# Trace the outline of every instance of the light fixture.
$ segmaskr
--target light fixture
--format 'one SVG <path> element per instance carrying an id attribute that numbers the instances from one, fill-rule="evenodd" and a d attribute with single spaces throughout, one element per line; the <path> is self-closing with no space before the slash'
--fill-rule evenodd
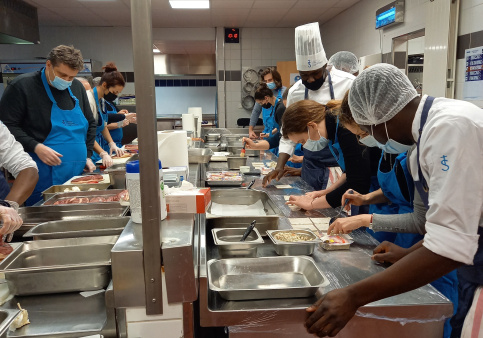
<path id="1" fill-rule="evenodd" d="M 210 0 L 169 0 L 170 4 L 173 9 L 208 9 L 210 8 L 209 1 Z"/>
<path id="2" fill-rule="evenodd" d="M 160 53 L 160 51 L 156 45 L 154 43 L 153 45 L 153 53 Z"/>

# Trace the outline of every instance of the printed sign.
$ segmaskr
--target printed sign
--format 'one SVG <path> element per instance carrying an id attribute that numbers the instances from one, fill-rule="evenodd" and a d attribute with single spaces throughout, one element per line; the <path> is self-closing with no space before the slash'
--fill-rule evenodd
<path id="1" fill-rule="evenodd" d="M 465 52 L 465 77 L 463 97 L 466 100 L 483 100 L 483 47 L 476 47 L 478 48 L 467 49 Z"/>

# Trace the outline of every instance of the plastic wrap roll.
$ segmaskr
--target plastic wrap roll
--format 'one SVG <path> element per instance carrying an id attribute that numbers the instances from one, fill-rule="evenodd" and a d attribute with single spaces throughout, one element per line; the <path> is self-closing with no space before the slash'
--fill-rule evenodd
<path id="1" fill-rule="evenodd" d="M 190 131 L 194 132 L 196 130 L 195 123 L 194 115 L 192 114 L 182 114 L 182 129 L 186 131 Z"/>
<path id="2" fill-rule="evenodd" d="M 168 131 L 158 131 L 157 135 L 158 139 L 158 156 L 161 161 L 163 168 L 170 167 L 186 166 L 187 168 L 189 165 L 188 158 L 187 135 L 186 131 L 182 130 L 170 130 Z"/>
<path id="3" fill-rule="evenodd" d="M 201 137 L 201 132 L 202 118 L 203 120 L 202 113 L 202 107 L 189 107 L 188 110 L 188 114 L 191 114 L 197 117 L 198 117 L 197 126 L 197 133 L 196 137 Z"/>

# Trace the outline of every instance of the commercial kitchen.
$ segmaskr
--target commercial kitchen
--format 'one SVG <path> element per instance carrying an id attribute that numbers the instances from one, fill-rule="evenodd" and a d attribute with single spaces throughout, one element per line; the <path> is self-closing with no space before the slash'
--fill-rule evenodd
<path id="1" fill-rule="evenodd" d="M 187 337 L 359 337 L 483 337 L 483 256 L 481 247 L 483 222 L 483 74 L 483 0 L 101 0 L 0 0 L 0 250 L 0 337 Z"/>

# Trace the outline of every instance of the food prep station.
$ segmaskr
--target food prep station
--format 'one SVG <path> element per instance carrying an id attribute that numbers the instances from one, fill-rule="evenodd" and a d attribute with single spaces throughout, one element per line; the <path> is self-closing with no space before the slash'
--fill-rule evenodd
<path id="1" fill-rule="evenodd" d="M 227 159 L 211 161 L 212 151 L 206 148 L 191 148 L 188 181 L 196 187 L 211 187 L 211 201 L 204 213 L 171 213 L 161 224 L 160 236 L 163 272 L 162 302 L 167 317 L 174 306 L 181 306 L 184 337 L 310 337 L 303 325 L 307 314 L 305 309 L 326 292 L 352 284 L 386 268 L 372 261 L 371 254 L 378 242 L 365 232 L 357 230 L 352 235 L 354 241 L 349 250 L 329 251 L 322 249 L 316 232 L 305 229 L 292 230 L 290 218 L 323 218 L 335 216 L 339 210 L 293 211 L 285 204 L 287 195 L 303 194 L 311 190 L 299 177 L 287 177 L 264 188 L 261 175 L 252 164 L 269 166 L 278 159 L 269 152 L 254 152 L 242 162 L 251 168 L 247 175 L 231 169 Z M 147 307 L 144 271 L 143 225 L 132 222 L 129 216 L 129 207 L 117 202 L 53 205 L 66 198 L 88 198 L 117 195 L 125 188 L 125 164 L 106 170 L 111 180 L 108 186 L 95 191 L 64 192 L 63 187 L 52 187 L 39 205 L 19 209 L 24 222 L 19 232 L 23 241 L 0 265 L 6 282 L 1 286 L 8 289 L 11 296 L 0 308 L 0 318 L 6 327 L 18 311 L 17 303 L 29 311 L 31 324 L 3 335 L 0 328 L 0 337 L 82 337 L 95 334 L 107 337 L 129 337 L 127 323 L 133 312 Z M 411 336 L 438 337 L 442 335 L 443 319 L 452 313 L 452 304 L 430 285 L 361 307 L 339 337 L 373 337 L 379 333 L 391 333 L 391 337 L 406 337 Z M 213 136 L 218 131 L 210 129 L 210 140 L 218 141 L 228 139 L 235 145 L 246 130 L 240 129 L 233 137 Z M 252 221 L 256 221 L 256 228 L 243 243 L 238 240 Z M 284 242 L 280 236 L 290 231 L 303 239 L 299 242 Z M 231 173 L 215 182 L 211 173 Z M 164 320 L 162 314 L 151 320 Z"/>

